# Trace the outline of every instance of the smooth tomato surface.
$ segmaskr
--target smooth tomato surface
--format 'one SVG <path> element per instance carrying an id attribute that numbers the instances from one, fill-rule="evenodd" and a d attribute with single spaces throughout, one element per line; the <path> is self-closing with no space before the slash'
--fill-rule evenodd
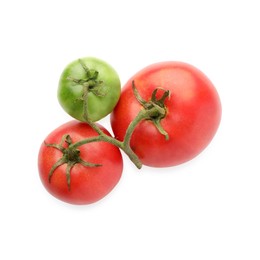
<path id="1" fill-rule="evenodd" d="M 98 167 L 87 167 L 80 164 L 75 164 L 71 171 L 71 178 L 70 191 L 68 188 L 66 177 L 66 164 L 59 166 L 54 172 L 49 183 L 48 176 L 52 167 L 62 156 L 62 152 L 52 147 L 48 147 L 43 143 L 40 148 L 38 159 L 38 165 L 40 177 L 42 182 L 45 187 L 52 195 L 61 200 L 73 204 L 87 204 L 95 202 L 101 199 L 109 193 L 113 189 L 120 179 L 122 173 L 123 165 L 121 154 L 118 148 L 115 146 L 105 142 L 96 142 L 83 145 L 78 148 L 80 151 L 80 157 L 87 162 L 103 165 Z M 49 143 L 60 143 L 63 135 L 68 133 L 74 143 L 86 138 L 96 136 L 97 134 L 94 130 L 85 123 L 74 120 L 62 125 L 48 135 L 44 142 Z M 110 135 L 106 129 L 99 125 L 100 128 L 108 135 Z"/>
<path id="2" fill-rule="evenodd" d="M 120 98 L 121 85 L 119 77 L 113 67 L 104 61 L 93 57 L 86 57 L 72 62 L 66 66 L 60 77 L 58 91 L 58 100 L 63 109 L 71 116 L 81 121 L 85 121 L 83 114 L 83 90 L 82 83 L 74 81 L 84 81 L 87 77 L 86 72 L 82 64 L 90 70 L 98 72 L 97 77 L 95 80 L 100 83 L 99 89 L 93 90 L 90 91 L 87 98 L 88 102 L 88 116 L 91 121 L 98 121 L 110 113 L 114 108 Z M 79 60 L 81 60 L 81 64 Z"/>
<path id="3" fill-rule="evenodd" d="M 162 126 L 169 136 L 169 141 L 159 132 L 150 120 L 142 121 L 136 128 L 131 139 L 131 146 L 144 165 L 159 167 L 164 167 L 177 165 L 185 162 L 193 158 L 201 152 L 210 142 L 214 136 L 220 123 L 221 117 L 221 105 L 219 96 L 211 81 L 198 69 L 188 64 L 180 62 L 161 62 L 147 67 L 140 71 L 130 79 L 123 88 L 120 99 L 116 107 L 111 116 L 111 125 L 116 138 L 120 140 L 123 140 L 127 128 L 137 115 L 139 111 L 143 108 L 134 95 L 132 88 L 133 79 L 137 89 L 143 99 L 150 100 L 153 90 L 157 88 L 162 88 L 170 91 L 170 98 L 166 99 L 165 104 L 167 111 L 167 115 L 161 121 Z"/>

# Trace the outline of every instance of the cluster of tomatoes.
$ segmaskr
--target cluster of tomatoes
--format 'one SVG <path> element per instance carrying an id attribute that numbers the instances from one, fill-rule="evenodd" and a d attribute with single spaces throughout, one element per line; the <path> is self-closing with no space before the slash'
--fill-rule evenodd
<path id="1" fill-rule="evenodd" d="M 54 196 L 63 201 L 73 204 L 88 204 L 93 203 L 101 199 L 111 191 L 119 181 L 123 170 L 123 163 L 121 152 L 125 152 L 138 169 L 145 165 L 152 167 L 168 167 L 180 164 L 192 159 L 197 155 L 210 143 L 218 128 L 221 117 L 221 105 L 219 96 L 211 81 L 198 69 L 186 63 L 170 61 L 153 64 L 143 69 L 132 76 L 121 90 L 120 80 L 118 74 L 110 65 L 103 61 L 92 57 L 88 57 L 73 61 L 67 66 L 61 75 L 58 90 L 58 98 L 61 105 L 66 112 L 75 119 L 62 125 L 49 134 L 41 145 L 38 158 L 38 167 L 41 180 L 46 189 Z M 97 121 L 110 114 L 113 136 Z"/>

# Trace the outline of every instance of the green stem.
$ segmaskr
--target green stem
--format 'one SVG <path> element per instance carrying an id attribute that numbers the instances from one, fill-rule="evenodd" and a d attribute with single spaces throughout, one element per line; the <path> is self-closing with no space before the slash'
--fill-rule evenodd
<path id="1" fill-rule="evenodd" d="M 116 139 L 116 138 L 106 135 L 95 123 L 91 122 L 90 125 L 92 127 L 100 134 L 97 136 L 84 139 L 70 145 L 69 147 L 73 149 L 75 149 L 82 145 L 94 142 L 101 142 L 101 141 L 109 143 L 118 147 L 119 148 L 127 154 L 129 158 L 136 166 L 139 170 L 142 166 L 142 164 L 140 160 L 136 154 L 133 151 L 130 146 L 130 142 L 126 143 L 125 140 L 123 142 Z M 131 133 L 128 134 L 131 135 Z"/>
<path id="2" fill-rule="evenodd" d="M 127 129 L 126 132 L 123 143 L 124 143 L 124 146 L 130 147 L 130 143 L 131 137 L 136 127 L 141 121 L 146 119 L 147 118 L 147 114 L 145 110 L 141 110 L 135 118 L 130 124 Z"/>
<path id="3" fill-rule="evenodd" d="M 86 81 L 83 85 L 83 116 L 84 120 L 88 123 L 90 127 L 98 133 L 98 136 L 90 138 L 84 139 L 80 141 L 70 145 L 70 148 L 76 149 L 78 147 L 85 144 L 93 142 L 98 142 L 102 141 L 110 143 L 116 146 L 122 150 L 127 154 L 129 158 L 136 166 L 136 167 L 140 169 L 142 167 L 142 163 L 138 157 L 133 151 L 130 146 L 130 140 L 133 132 L 136 126 L 143 120 L 147 118 L 147 113 L 145 113 L 145 110 L 141 110 L 135 119 L 132 121 L 127 130 L 123 142 L 120 141 L 115 138 L 112 137 L 107 135 L 100 129 L 98 125 L 90 120 L 88 116 L 88 101 L 89 85 Z"/>
<path id="4" fill-rule="evenodd" d="M 89 85 L 87 82 L 83 84 L 83 97 L 82 95 L 83 101 L 83 117 L 86 122 L 88 122 L 89 121 L 88 116 L 88 97 L 89 89 Z"/>
<path id="5" fill-rule="evenodd" d="M 82 140 L 70 145 L 70 148 L 77 148 L 82 145 L 89 143 L 102 141 L 110 143 L 118 147 L 119 148 L 127 154 L 129 158 L 136 166 L 139 170 L 142 166 L 142 163 L 138 157 L 134 152 L 131 147 L 130 144 L 131 137 L 137 125 L 148 117 L 148 113 L 144 110 L 141 110 L 132 122 L 131 122 L 126 131 L 126 133 L 123 141 L 120 141 L 113 137 L 107 135 L 100 129 L 98 125 L 91 121 L 87 122 L 99 135 L 97 136 L 85 139 Z"/>
<path id="6" fill-rule="evenodd" d="M 96 123 L 91 121 L 88 117 L 88 109 L 87 111 L 88 101 L 89 85 L 87 82 L 83 84 L 83 114 L 84 120 L 88 123 L 91 128 L 97 132 L 98 136 L 93 137 L 82 140 L 70 145 L 70 148 L 75 149 L 82 145 L 93 142 L 99 142 L 101 141 L 110 143 L 116 146 L 122 150 L 136 166 L 139 170 L 142 166 L 141 161 L 131 148 L 130 143 L 132 135 L 135 129 L 140 122 L 144 120 L 152 120 L 160 133 L 166 136 L 166 139 L 168 139 L 168 135 L 163 129 L 160 124 L 160 118 L 157 120 L 153 120 L 159 115 L 164 115 L 165 111 L 163 107 L 160 102 L 164 102 L 164 100 L 168 95 L 170 93 L 164 94 L 161 100 L 156 100 L 155 96 L 157 91 L 156 89 L 154 93 L 152 98 L 154 103 L 149 103 L 142 99 L 137 90 L 133 81 L 133 90 L 139 102 L 143 107 L 148 109 L 142 109 L 128 127 L 123 141 L 120 141 L 113 137 L 109 136 L 103 132 L 100 128 Z"/>

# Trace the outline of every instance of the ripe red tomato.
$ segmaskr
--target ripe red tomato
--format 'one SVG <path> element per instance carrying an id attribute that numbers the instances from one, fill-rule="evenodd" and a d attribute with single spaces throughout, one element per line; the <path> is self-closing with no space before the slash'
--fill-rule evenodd
<path id="1" fill-rule="evenodd" d="M 67 163 L 57 167 L 49 179 L 49 175 L 52 168 L 63 156 L 63 152 L 58 149 L 45 145 L 48 144 L 59 144 L 64 148 L 68 148 L 68 142 L 62 137 L 65 135 L 69 135 L 73 143 L 77 142 L 84 139 L 98 135 L 88 124 L 74 120 L 62 125 L 48 135 L 40 149 L 38 159 L 38 167 L 41 180 L 46 189 L 54 196 L 59 199 L 68 203 L 75 204 L 89 204 L 97 201 L 101 199 L 109 193 L 113 189 L 120 179 L 122 173 L 123 165 L 121 153 L 117 147 L 107 142 L 95 142 L 82 145 L 77 148 L 78 149 L 80 158 L 86 162 L 93 164 L 99 164 L 95 167 L 90 167 L 77 163 L 70 169 L 70 176 L 66 175 Z M 109 132 L 103 127 L 100 124 L 99 126 L 104 133 L 110 136 Z"/>
<path id="2" fill-rule="evenodd" d="M 152 92 L 157 88 L 162 88 L 170 91 L 170 97 L 165 99 L 166 116 L 160 122 L 164 130 L 168 133 L 169 138 L 167 141 L 165 136 L 160 133 L 151 120 L 145 120 L 138 124 L 131 138 L 130 146 L 140 159 L 144 165 L 159 167 L 164 167 L 177 165 L 185 162 L 193 158 L 201 152 L 210 142 L 214 136 L 220 123 L 221 115 L 221 105 L 219 96 L 211 81 L 198 69 L 188 64 L 180 62 L 163 62 L 151 65 L 139 72 L 130 79 L 123 88 L 120 99 L 111 116 L 111 125 L 116 138 L 123 141 L 127 128 L 143 107 L 137 100 L 132 89 L 132 83 L 133 81 L 141 97 L 147 101 L 151 100 Z M 160 89 L 156 94 L 158 99 L 160 98 Z"/>

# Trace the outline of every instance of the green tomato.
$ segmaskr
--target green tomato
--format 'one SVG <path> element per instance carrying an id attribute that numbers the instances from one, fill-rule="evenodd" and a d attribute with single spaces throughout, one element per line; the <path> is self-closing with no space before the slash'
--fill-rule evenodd
<path id="1" fill-rule="evenodd" d="M 119 99 L 121 90 L 121 86 L 119 77 L 116 71 L 106 62 L 93 57 L 86 57 L 74 61 L 67 65 L 61 75 L 58 90 L 58 100 L 64 110 L 73 117 L 81 121 L 97 121 L 103 118 L 112 112 Z"/>

